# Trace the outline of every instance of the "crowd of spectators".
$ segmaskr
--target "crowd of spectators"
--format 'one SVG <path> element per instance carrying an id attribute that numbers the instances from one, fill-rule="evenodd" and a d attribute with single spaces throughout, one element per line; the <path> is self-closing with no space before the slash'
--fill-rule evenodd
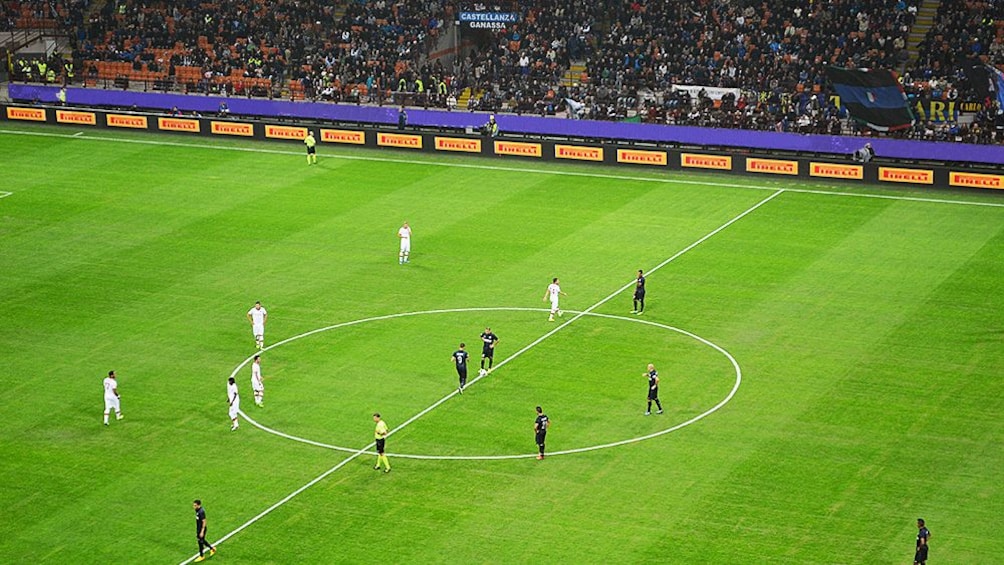
<path id="1" fill-rule="evenodd" d="M 987 65 L 1004 65 L 1004 3 L 972 0 L 941 0 L 934 24 L 918 47 L 917 58 L 904 74 L 904 83 L 911 100 L 919 100 L 924 108 L 931 99 L 949 102 L 976 101 L 980 107 L 971 123 L 961 125 L 952 121 L 934 123 L 922 119 L 915 131 L 923 138 L 940 140 L 955 139 L 977 143 L 1003 143 L 1004 139 L 1000 127 L 1004 125 L 1004 119 L 993 92 L 988 88 Z"/>
<path id="2" fill-rule="evenodd" d="M 604 16 L 602 3 L 585 0 L 539 0 L 531 2 L 524 0 L 486 5 L 477 3 L 461 5 L 460 10 L 485 10 L 522 13 L 521 22 L 493 32 L 479 31 L 473 33 L 481 39 L 479 48 L 474 49 L 457 63 L 458 89 L 469 88 L 482 95 L 472 99 L 471 109 L 525 113 L 553 114 L 563 101 L 564 92 L 559 92 L 562 79 L 572 62 L 589 56 L 596 41 L 594 27 Z"/>
<path id="3" fill-rule="evenodd" d="M 643 120 L 662 123 L 816 133 L 840 133 L 843 115 L 828 99 L 825 74 L 826 66 L 894 68 L 907 59 L 906 40 L 916 15 L 916 5 L 901 0 L 890 9 L 889 3 L 881 0 L 853 0 L 808 4 L 794 0 L 765 3 L 748 0 L 738 2 L 706 1 L 688 5 L 656 0 L 636 0 L 620 5 L 613 23 L 586 67 L 591 81 L 584 93 L 593 118 L 620 118 L 639 105 Z M 678 84 L 726 88 L 732 93 L 726 98 L 694 97 L 672 90 Z"/>
<path id="4" fill-rule="evenodd" d="M 689 3 L 654 0 L 595 2 L 584 0 L 499 0 L 489 4 L 451 0 L 350 0 L 342 5 L 300 0 L 256 0 L 250 3 L 188 0 L 109 0 L 84 17 L 88 0 L 0 1 L 0 24 L 9 26 L 27 14 L 58 17 L 74 42 L 74 60 L 85 76 L 96 77 L 100 63 L 113 63 L 183 82 L 197 91 L 286 96 L 337 101 L 438 105 L 453 108 L 461 92 L 471 92 L 467 109 L 674 124 L 815 133 L 862 133 L 830 99 L 825 73 L 828 64 L 854 68 L 903 68 L 909 58 L 906 41 L 917 16 L 917 0 L 838 0 L 806 4 L 798 0 L 699 0 Z M 965 70 L 974 63 L 1004 63 L 1004 52 L 998 20 L 1004 19 L 1004 4 L 986 0 L 942 0 L 938 18 L 919 49 L 919 56 L 902 78 L 912 102 L 971 100 L 973 86 Z M 520 21 L 495 31 L 462 29 L 460 54 L 452 64 L 430 56 L 439 38 L 461 10 L 520 12 Z M 1002 120 L 996 101 L 988 96 L 975 124 L 933 123 L 924 115 L 916 127 L 898 135 L 991 143 Z M 267 87 L 251 92 L 235 79 L 261 79 Z M 582 76 L 569 76 L 572 62 L 585 62 Z M 679 85 L 699 85 L 707 89 L 678 90 Z"/>

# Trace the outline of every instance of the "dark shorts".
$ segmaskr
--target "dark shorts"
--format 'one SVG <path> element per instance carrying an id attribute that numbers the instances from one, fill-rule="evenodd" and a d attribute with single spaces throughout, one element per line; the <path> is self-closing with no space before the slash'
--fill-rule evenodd
<path id="1" fill-rule="evenodd" d="M 925 545 L 917 548 L 915 555 L 914 561 L 917 563 L 923 563 L 927 561 L 928 557 L 928 553 L 929 547 Z"/>
<path id="2" fill-rule="evenodd" d="M 640 291 L 636 290 L 634 294 L 634 299 L 641 300 L 639 299 L 644 299 L 645 295 L 645 291 L 643 290 Z"/>
<path id="3" fill-rule="evenodd" d="M 535 440 L 537 445 L 542 445 L 545 443 L 546 435 L 546 431 L 541 431 L 543 432 L 537 432 L 535 435 Z"/>
<path id="4" fill-rule="evenodd" d="M 482 357 L 491 358 L 493 358 L 494 353 L 494 349 L 492 348 L 484 347 L 482 353 Z"/>
<path id="5" fill-rule="evenodd" d="M 466 378 L 467 376 L 467 369 L 466 365 L 462 366 L 457 365 L 456 369 L 458 374 L 461 378 Z"/>
<path id="6" fill-rule="evenodd" d="M 316 152 L 316 147 L 307 147 L 307 154 L 315 154 Z"/>
<path id="7" fill-rule="evenodd" d="M 376 445 L 376 449 L 379 454 L 383 454 L 385 448 L 386 438 L 382 438 L 380 439 L 376 439 L 375 442 Z"/>
<path id="8" fill-rule="evenodd" d="M 648 392 L 648 399 L 650 400 L 654 400 L 658 399 L 658 387 L 654 388 L 655 389 L 650 388 Z"/>

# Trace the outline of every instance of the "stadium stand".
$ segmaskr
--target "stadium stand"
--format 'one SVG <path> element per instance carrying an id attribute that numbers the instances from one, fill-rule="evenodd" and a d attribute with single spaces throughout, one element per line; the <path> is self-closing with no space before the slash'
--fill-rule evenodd
<path id="1" fill-rule="evenodd" d="M 917 48 L 908 44 L 921 0 L 842 0 L 824 3 L 701 0 L 690 4 L 657 0 L 631 0 L 598 3 L 585 0 L 510 0 L 490 5 L 432 0 L 379 0 L 326 4 L 297 0 L 256 0 L 248 4 L 226 2 L 113 0 L 95 1 L 3 1 L 0 24 L 9 27 L 54 26 L 68 33 L 74 47 L 71 62 L 57 58 L 19 62 L 14 75 L 22 80 L 52 81 L 69 62 L 75 80 L 94 86 L 365 103 L 447 106 L 478 110 L 788 132 L 872 135 L 856 127 L 831 99 L 825 76 L 826 65 L 904 69 L 903 84 L 913 103 L 935 100 L 971 100 L 978 97 L 957 55 L 995 65 L 1004 61 L 1000 2 L 942 0 L 935 20 Z M 915 128 L 895 134 L 917 138 L 992 143 L 1002 141 L 1004 125 L 996 100 L 983 96 L 984 108 L 965 123 L 922 116 Z M 452 66 L 431 53 L 460 10 L 520 11 L 522 20 L 501 30 L 472 33 Z"/>

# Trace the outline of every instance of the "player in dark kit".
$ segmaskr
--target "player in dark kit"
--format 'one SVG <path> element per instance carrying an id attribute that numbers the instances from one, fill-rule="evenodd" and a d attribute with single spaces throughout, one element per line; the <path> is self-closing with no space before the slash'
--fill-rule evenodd
<path id="1" fill-rule="evenodd" d="M 652 401 L 654 401 L 657 406 L 657 413 L 661 414 L 663 411 L 658 396 L 658 391 L 659 379 L 658 374 L 653 364 L 648 364 L 646 373 L 642 375 L 648 378 L 648 395 L 647 408 L 645 414 L 646 416 L 651 414 Z"/>
<path id="2" fill-rule="evenodd" d="M 456 368 L 459 378 L 459 385 L 458 390 L 460 394 L 463 394 L 463 390 L 466 385 L 467 377 L 467 362 L 469 355 L 465 349 L 465 343 L 460 343 L 459 349 L 452 354 L 451 359 L 455 362 Z"/>
<path id="3" fill-rule="evenodd" d="M 480 336 L 483 342 L 483 348 L 481 358 L 481 366 L 482 372 L 485 368 L 485 360 L 488 359 L 488 369 L 492 369 L 493 363 L 494 349 L 499 339 L 496 334 L 492 332 L 490 327 L 486 327 L 484 332 Z"/>
<path id="4" fill-rule="evenodd" d="M 534 425 L 535 437 L 539 452 L 536 458 L 541 461 L 544 457 L 546 435 L 549 424 L 548 416 L 543 413 L 541 406 L 536 406 L 536 412 L 537 414 Z"/>
<path id="5" fill-rule="evenodd" d="M 207 527 L 206 514 L 200 499 L 193 500 L 193 507 L 195 511 L 196 521 L 196 530 L 199 547 L 199 557 L 193 561 L 200 562 L 205 560 L 204 549 L 208 548 L 211 556 L 216 553 L 216 549 L 209 544 L 206 540 Z"/>
<path id="6" fill-rule="evenodd" d="M 635 283 L 636 285 L 633 298 L 633 309 L 631 313 L 636 314 L 642 314 L 644 310 L 645 290 L 645 284 L 646 280 L 642 270 L 638 270 L 637 277 Z"/>
<path id="7" fill-rule="evenodd" d="M 914 560 L 914 565 L 925 565 L 928 558 L 928 553 L 929 547 L 928 542 L 931 536 L 931 532 L 926 528 L 924 519 L 918 517 L 917 522 L 918 532 L 916 540 L 916 548 Z"/>

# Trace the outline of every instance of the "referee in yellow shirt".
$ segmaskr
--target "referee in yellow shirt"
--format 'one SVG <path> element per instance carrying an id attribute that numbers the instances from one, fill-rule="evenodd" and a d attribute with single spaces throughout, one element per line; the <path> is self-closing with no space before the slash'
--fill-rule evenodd
<path id="1" fill-rule="evenodd" d="M 373 413 L 373 419 L 376 423 L 375 432 L 375 442 L 378 455 L 377 459 L 377 463 L 374 469 L 381 470 L 381 463 L 383 463 L 385 473 L 389 473 L 391 469 L 389 462 L 385 454 L 385 444 L 386 438 L 389 434 L 387 424 L 381 418 L 380 413 Z"/>
<path id="2" fill-rule="evenodd" d="M 313 132 L 308 130 L 307 136 L 304 140 L 304 143 L 307 149 L 307 164 L 309 165 L 317 163 L 316 148 L 316 140 L 313 134 Z"/>

